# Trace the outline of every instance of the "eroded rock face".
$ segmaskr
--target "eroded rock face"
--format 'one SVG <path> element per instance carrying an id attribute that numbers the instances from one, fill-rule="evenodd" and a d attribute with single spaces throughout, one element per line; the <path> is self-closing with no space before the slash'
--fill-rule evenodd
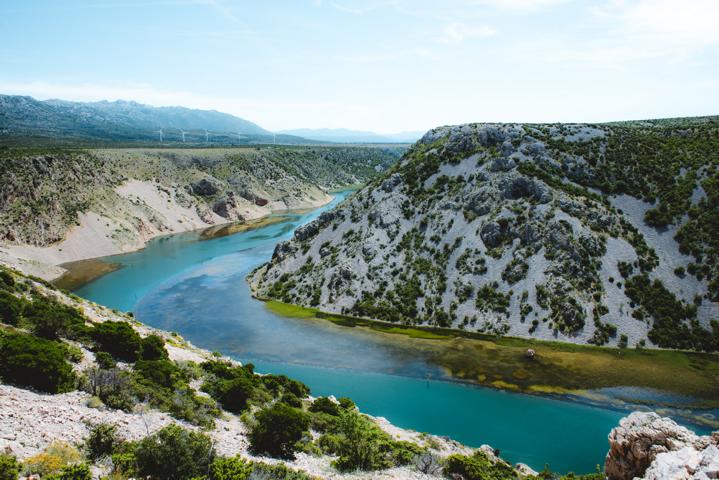
<path id="1" fill-rule="evenodd" d="M 605 460 L 605 472 L 609 480 L 630 480 L 636 478 L 643 478 L 647 480 L 672 479 L 712 479 L 719 478 L 719 431 L 710 436 L 699 436 L 668 418 L 661 417 L 653 412 L 635 412 L 620 421 L 620 425 L 612 430 L 609 436 L 610 449 Z"/>
<path id="2" fill-rule="evenodd" d="M 204 196 L 213 196 L 219 192 L 217 185 L 211 181 L 205 178 L 191 184 L 191 188 L 193 193 L 197 195 Z"/>
<path id="3" fill-rule="evenodd" d="M 228 192 L 224 198 L 216 202 L 213 206 L 213 211 L 220 216 L 231 221 L 243 221 L 245 220 L 244 216 L 240 213 L 240 208 L 241 206 L 238 201 L 238 197 L 232 192 Z"/>

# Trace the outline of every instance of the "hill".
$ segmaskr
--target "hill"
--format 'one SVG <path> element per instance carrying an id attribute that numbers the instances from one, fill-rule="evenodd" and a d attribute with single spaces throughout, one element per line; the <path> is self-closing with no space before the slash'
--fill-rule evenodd
<path id="1" fill-rule="evenodd" d="M 226 113 L 177 107 L 154 107 L 130 101 L 105 101 L 86 103 L 57 100 L 39 101 L 27 96 L 0 95 L 0 144 L 18 145 L 55 143 L 64 144 L 95 144 L 99 142 L 137 144 L 234 145 L 252 143 L 314 143 L 305 139 L 289 135 L 276 135 L 247 120 Z"/>
<path id="2" fill-rule="evenodd" d="M 278 245 L 271 261 L 249 276 L 257 295 L 335 313 L 412 325 L 435 326 L 491 334 L 604 345 L 709 350 L 719 349 L 719 119 L 715 117 L 591 125 L 472 124 L 433 129 L 417 142 L 391 170 L 362 189 L 340 206 L 295 233 L 294 239 Z"/>
<path id="3" fill-rule="evenodd" d="M 58 276 L 63 270 L 51 266 L 70 261 L 113 254 L 141 248 L 147 240 L 157 235 L 196 229 L 229 222 L 246 222 L 280 210 L 315 207 L 330 201 L 329 191 L 336 188 L 365 183 L 393 164 L 405 150 L 400 147 L 317 147 L 266 146 L 262 147 L 197 149 L 0 149 L 0 174 L 3 179 L 0 189 L 0 258 L 22 269 L 47 278 Z"/>

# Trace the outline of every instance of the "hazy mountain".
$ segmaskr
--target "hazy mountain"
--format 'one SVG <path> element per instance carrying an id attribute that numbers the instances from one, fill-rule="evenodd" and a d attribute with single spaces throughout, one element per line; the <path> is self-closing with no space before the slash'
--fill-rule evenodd
<path id="1" fill-rule="evenodd" d="M 413 143 L 419 139 L 424 132 L 415 132 L 411 131 L 392 134 L 380 134 L 369 131 L 359 131 L 340 128 L 334 129 L 322 128 L 324 129 L 297 129 L 283 130 L 278 133 L 280 133 L 298 136 L 309 139 L 320 141 L 343 143 Z"/>
<path id="2" fill-rule="evenodd" d="M 252 122 L 229 114 L 210 110 L 202 110 L 179 107 L 154 107 L 130 101 L 105 101 L 86 103 L 57 100 L 39 101 L 27 96 L 0 95 L 0 141 L 24 138 L 96 142 L 159 142 L 161 128 L 163 143 L 212 144 L 266 143 L 307 143 L 307 140 L 287 135 L 275 135 Z"/>

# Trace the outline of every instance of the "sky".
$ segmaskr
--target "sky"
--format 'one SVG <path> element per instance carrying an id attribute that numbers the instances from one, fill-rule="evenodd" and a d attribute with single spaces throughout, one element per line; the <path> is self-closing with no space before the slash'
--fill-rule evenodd
<path id="1" fill-rule="evenodd" d="M 351 128 L 385 133 L 424 130 L 442 125 L 472 122 L 591 122 L 664 117 L 719 114 L 719 0 L 139 0 L 0 0 L 0 93 L 81 101 L 125 99 L 157 106 L 177 105 L 223 111 L 242 117 L 271 130 L 298 128 Z"/>

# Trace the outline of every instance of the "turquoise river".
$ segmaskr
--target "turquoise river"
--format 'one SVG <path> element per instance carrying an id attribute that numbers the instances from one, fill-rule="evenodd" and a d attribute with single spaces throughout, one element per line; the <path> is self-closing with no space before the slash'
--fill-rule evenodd
<path id="1" fill-rule="evenodd" d="M 155 327 L 177 332 L 197 346 L 224 353 L 244 362 L 253 362 L 259 372 L 287 374 L 308 384 L 314 395 L 348 396 L 355 400 L 363 412 L 386 418 L 398 426 L 450 437 L 472 446 L 488 444 L 499 450 L 507 461 L 526 463 L 538 470 L 548 464 L 553 471 L 588 473 L 604 462 L 609 431 L 626 412 L 538 396 L 512 393 L 450 381 L 424 358 L 401 344 L 371 333 L 340 327 L 329 322 L 284 318 L 272 313 L 250 295 L 245 276 L 254 268 L 269 259 L 276 243 L 290 237 L 296 227 L 311 220 L 344 199 L 350 192 L 340 192 L 332 203 L 308 213 L 287 214 L 284 221 L 223 237 L 202 240 L 198 231 L 162 237 L 152 241 L 141 251 L 101 259 L 122 265 L 120 269 L 101 277 L 77 290 L 77 294 L 110 307 L 133 312 L 138 320 Z"/>

